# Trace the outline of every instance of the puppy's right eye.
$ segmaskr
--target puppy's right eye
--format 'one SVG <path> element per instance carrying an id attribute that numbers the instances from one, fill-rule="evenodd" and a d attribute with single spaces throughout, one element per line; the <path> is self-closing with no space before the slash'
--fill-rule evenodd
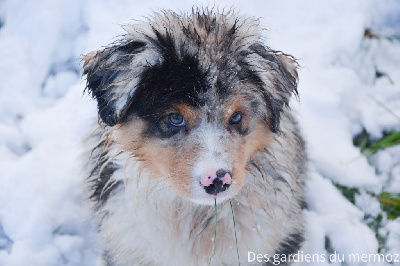
<path id="1" fill-rule="evenodd" d="M 236 124 L 240 124 L 242 120 L 242 114 L 238 112 L 235 113 L 231 116 L 229 120 L 229 124 L 233 125 Z"/>
<path id="2" fill-rule="evenodd" d="M 179 127 L 183 126 L 187 123 L 186 122 L 184 118 L 181 114 L 177 113 L 174 113 L 167 116 L 167 120 L 172 126 Z"/>

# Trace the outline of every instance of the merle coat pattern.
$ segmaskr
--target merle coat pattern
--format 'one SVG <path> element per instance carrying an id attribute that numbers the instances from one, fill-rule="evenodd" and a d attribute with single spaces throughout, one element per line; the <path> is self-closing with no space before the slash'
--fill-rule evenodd
<path id="1" fill-rule="evenodd" d="M 206 10 L 194 10 L 189 14 L 179 14 L 169 11 L 154 14 L 148 21 L 124 26 L 127 33 L 121 40 L 101 50 L 90 53 L 84 57 L 84 72 L 87 78 L 87 90 L 98 103 L 99 123 L 86 141 L 88 148 L 88 194 L 93 206 L 93 215 L 98 225 L 104 264 L 109 265 L 205 265 L 211 256 L 211 265 L 233 265 L 238 263 L 230 201 L 235 215 L 240 264 L 247 264 L 248 251 L 258 254 L 293 254 L 302 247 L 304 224 L 301 210 L 304 206 L 303 187 L 306 171 L 305 147 L 299 129 L 288 105 L 292 94 L 297 95 L 297 64 L 291 56 L 272 50 L 263 44 L 258 20 L 248 18 L 241 18 L 233 11 L 223 13 Z M 200 175 L 212 167 L 227 169 L 232 182 L 219 193 L 202 186 Z M 217 230 L 214 255 L 212 251 L 215 226 Z M 217 221 L 215 225 L 215 201 L 217 205 Z M 268 264 L 266 259 L 259 264 Z M 170 123 L 177 120 L 182 124 Z"/>

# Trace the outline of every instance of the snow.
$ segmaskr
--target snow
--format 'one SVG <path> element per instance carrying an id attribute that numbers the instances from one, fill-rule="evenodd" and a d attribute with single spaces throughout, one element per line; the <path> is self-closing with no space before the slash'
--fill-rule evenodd
<path id="1" fill-rule="evenodd" d="M 81 55 L 113 42 L 116 36 L 124 33 L 121 25 L 143 17 L 160 8 L 189 11 L 193 5 L 201 6 L 234 7 L 243 15 L 261 17 L 261 22 L 266 28 L 265 41 L 271 48 L 295 55 L 301 65 L 299 86 L 300 102 L 292 101 L 293 109 L 296 111 L 307 142 L 310 159 L 310 178 L 306 185 L 309 208 L 305 213 L 307 224 L 307 243 L 304 253 L 329 255 L 325 245 L 328 236 L 333 250 L 343 254 L 365 254 L 378 253 L 378 239 L 363 219 L 365 215 L 377 215 L 380 211 L 379 202 L 369 193 L 400 192 L 400 146 L 380 151 L 368 158 L 362 157 L 358 148 L 353 146 L 352 138 L 364 128 L 376 139 L 382 137 L 383 133 L 400 129 L 400 41 L 387 38 L 372 39 L 362 38 L 367 27 L 381 36 L 400 36 L 400 2 L 394 0 L 340 1 L 263 1 L 259 0 L 210 2 L 200 1 L 146 1 L 138 4 L 133 1 L 79 0 L 40 1 L 2 0 L 0 5 L 0 265 L 94 265 L 99 255 L 94 227 L 89 223 L 90 213 L 85 203 L 80 168 L 80 142 L 96 120 L 96 103 L 83 93 L 85 84 L 81 80 Z M 385 220 L 380 232 L 387 235 L 385 254 L 400 254 L 400 221 Z M 360 192 L 355 198 L 355 204 L 350 203 L 332 183 L 358 188 Z M 374 78 L 377 70 L 385 74 L 379 78 Z"/>

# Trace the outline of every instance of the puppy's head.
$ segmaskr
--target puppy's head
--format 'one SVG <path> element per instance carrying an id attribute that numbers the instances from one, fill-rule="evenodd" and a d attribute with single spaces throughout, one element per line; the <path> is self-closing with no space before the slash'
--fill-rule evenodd
<path id="1" fill-rule="evenodd" d="M 291 57 L 272 51 L 260 41 L 260 30 L 256 21 L 248 19 L 239 20 L 234 14 L 223 14 L 197 10 L 188 15 L 181 15 L 166 11 L 143 24 L 125 26 L 128 33 L 120 43 L 84 56 L 84 72 L 87 76 L 87 89 L 98 102 L 99 117 L 114 133 L 114 139 L 125 151 L 129 151 L 154 178 L 164 178 L 177 194 L 199 204 L 213 204 L 215 198 L 220 202 L 235 196 L 244 185 L 246 168 L 252 156 L 266 149 L 274 134 L 279 134 L 279 121 L 293 92 L 297 93 L 297 75 L 295 62 Z"/>

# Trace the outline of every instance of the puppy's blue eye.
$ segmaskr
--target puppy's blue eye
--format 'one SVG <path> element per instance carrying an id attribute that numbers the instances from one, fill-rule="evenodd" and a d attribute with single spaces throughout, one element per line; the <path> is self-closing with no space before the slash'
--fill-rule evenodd
<path id="1" fill-rule="evenodd" d="M 242 114 L 240 113 L 235 113 L 230 117 L 229 122 L 229 124 L 239 124 L 242 120 Z"/>
<path id="2" fill-rule="evenodd" d="M 184 126 L 185 124 L 185 120 L 183 116 L 181 114 L 177 113 L 173 113 L 173 114 L 168 115 L 167 119 L 170 124 L 177 127 Z"/>

